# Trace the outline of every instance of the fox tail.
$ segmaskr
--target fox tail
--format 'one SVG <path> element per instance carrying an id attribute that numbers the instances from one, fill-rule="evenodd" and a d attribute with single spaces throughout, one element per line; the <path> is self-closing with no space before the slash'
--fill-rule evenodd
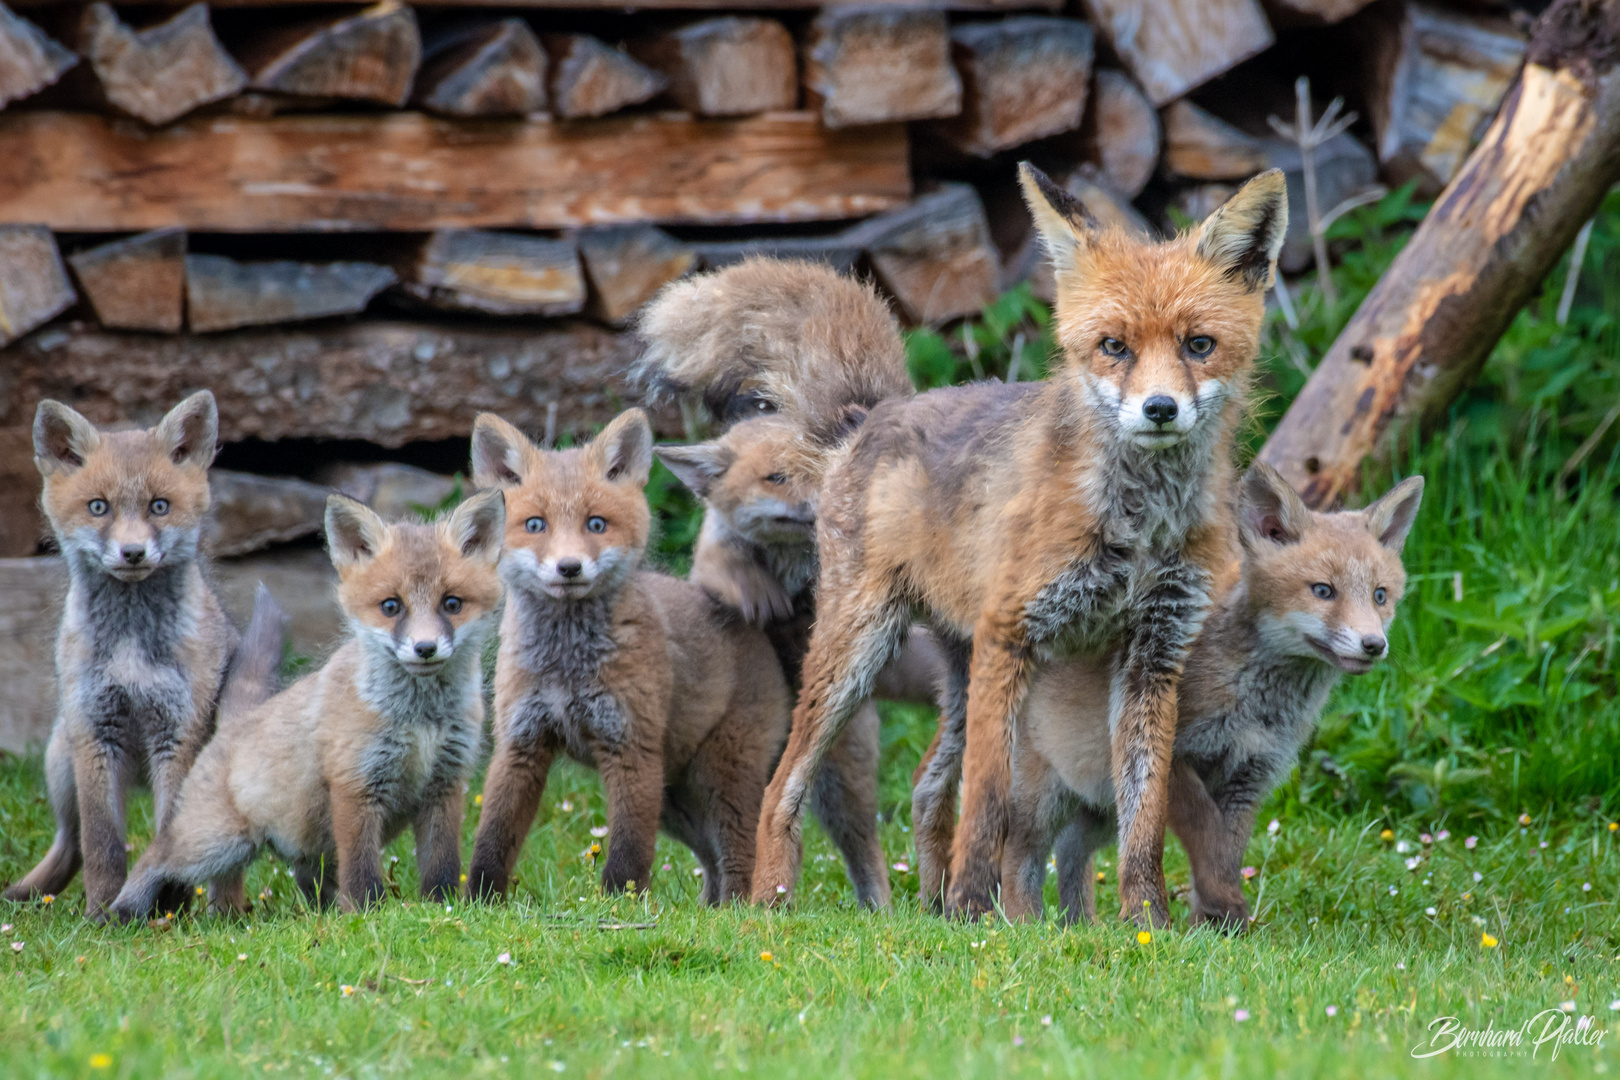
<path id="1" fill-rule="evenodd" d="M 284 649 L 286 616 L 262 581 L 257 587 L 253 609 L 249 624 L 232 659 L 223 684 L 217 714 L 221 724 L 254 708 L 275 694 L 279 688 L 279 672 Z"/>

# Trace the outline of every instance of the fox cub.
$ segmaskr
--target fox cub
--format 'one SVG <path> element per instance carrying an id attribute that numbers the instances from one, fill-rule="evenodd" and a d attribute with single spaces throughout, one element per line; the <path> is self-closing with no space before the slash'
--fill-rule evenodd
<path id="1" fill-rule="evenodd" d="M 69 569 L 70 584 L 57 641 L 59 710 L 46 751 L 47 784 L 58 827 L 51 848 L 36 868 L 5 892 L 6 899 L 23 900 L 63 891 L 83 861 L 88 916 L 100 920 L 124 883 L 127 865 L 124 812 L 126 787 L 143 776 L 150 779 L 158 822 L 170 820 L 183 778 L 214 727 L 215 702 L 236 637 L 206 579 L 199 541 L 210 504 L 207 473 L 216 451 L 218 420 L 214 398 L 206 391 L 188 397 L 151 430 L 99 431 L 81 414 L 53 400 L 39 403 L 33 433 L 36 463 L 44 478 L 42 505 Z"/>
<path id="2" fill-rule="evenodd" d="M 1340 672 L 1364 673 L 1388 652 L 1387 632 L 1406 584 L 1400 553 L 1421 501 L 1423 478 L 1409 477 L 1363 511 L 1312 513 L 1274 469 L 1257 462 L 1243 479 L 1238 531 L 1242 554 L 1188 658 L 1182 684 L 1170 787 L 1169 824 L 1183 842 L 1192 865 L 1192 920 L 1240 930 L 1248 921 L 1240 868 L 1257 809 L 1296 761 Z M 1107 717 L 1108 663 L 1072 661 L 1046 669 L 1031 689 L 1015 744 L 1012 822 L 1003 869 L 1003 905 L 1010 917 L 1039 915 L 1047 855 L 1056 841 L 1061 901 L 1069 920 L 1094 917 L 1091 854 L 1111 837 L 1114 799 Z"/>
<path id="3" fill-rule="evenodd" d="M 696 853 L 705 871 L 704 900 L 712 904 L 748 893 L 754 862 L 753 830 L 768 770 L 785 737 L 790 703 L 779 665 L 765 636 L 722 608 L 697 586 L 641 568 L 651 517 L 643 491 L 652 465 L 652 435 L 645 413 L 634 408 L 620 415 L 584 448 L 542 451 L 511 425 L 488 413 L 477 418 L 472 441 L 475 483 L 506 491 L 509 525 L 502 575 L 508 590 L 495 678 L 495 745 L 469 872 L 468 893 L 482 898 L 504 893 L 537 809 L 552 761 L 561 752 L 601 772 L 609 805 L 609 846 L 601 881 L 608 892 L 648 885 L 659 824 Z"/>
<path id="4" fill-rule="evenodd" d="M 149 914 L 164 884 L 211 882 L 216 908 L 241 909 L 243 868 L 267 845 L 288 862 L 308 898 L 356 910 L 384 896 L 381 849 L 409 824 L 414 833 L 422 894 L 436 899 L 452 896 L 460 883 L 459 839 L 465 784 L 481 745 L 483 713 L 481 649 L 500 599 L 499 562 L 506 518 L 499 491 L 474 495 L 437 524 L 386 523 L 365 505 L 338 494 L 328 497 L 325 534 L 339 578 L 338 598 L 353 634 L 321 668 L 272 696 L 282 645 L 281 615 L 262 589 L 240 656 L 226 682 L 218 733 L 203 751 L 181 791 L 179 810 L 143 854 L 112 910 L 125 919 Z"/>

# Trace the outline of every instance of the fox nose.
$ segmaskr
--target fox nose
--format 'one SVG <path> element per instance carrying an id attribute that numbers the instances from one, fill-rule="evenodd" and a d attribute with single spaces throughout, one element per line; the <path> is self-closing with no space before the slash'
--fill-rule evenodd
<path id="1" fill-rule="evenodd" d="M 120 552 L 123 563 L 133 566 L 139 565 L 144 562 L 146 555 L 145 547 L 141 545 L 122 545 Z"/>
<path id="2" fill-rule="evenodd" d="M 582 571 L 582 562 L 576 558 L 566 558 L 558 561 L 556 565 L 557 572 L 563 577 L 570 579 L 578 577 Z"/>
<path id="3" fill-rule="evenodd" d="M 414 643 L 414 651 L 417 656 L 422 659 L 431 659 L 437 654 L 438 646 L 436 641 L 418 641 Z"/>
<path id="4" fill-rule="evenodd" d="M 1384 637 L 1377 635 L 1363 635 L 1361 639 L 1361 647 L 1366 655 L 1373 658 L 1381 657 L 1386 652 L 1387 642 Z"/>
<path id="5" fill-rule="evenodd" d="M 1172 422 L 1178 414 L 1178 407 L 1176 402 L 1172 397 L 1165 395 L 1155 395 L 1150 397 L 1143 403 L 1142 410 L 1145 417 L 1152 423 L 1161 425 Z"/>

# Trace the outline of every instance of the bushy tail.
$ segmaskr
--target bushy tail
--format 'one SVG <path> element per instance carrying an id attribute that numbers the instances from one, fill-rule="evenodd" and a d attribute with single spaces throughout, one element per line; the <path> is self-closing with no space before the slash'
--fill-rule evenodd
<path id="1" fill-rule="evenodd" d="M 912 394 L 898 323 L 874 288 L 817 263 L 756 257 L 718 271 L 695 276 L 667 285 L 645 309 L 637 328 L 646 348 L 633 373 L 653 401 L 683 396 L 699 400 L 725 425 L 771 411 L 799 424 L 814 444 L 836 444 L 865 411 L 884 399 Z"/>
<path id="2" fill-rule="evenodd" d="M 279 688 L 279 673 L 284 650 L 286 616 L 262 581 L 257 587 L 253 609 L 249 624 L 233 657 L 223 685 L 217 713 L 218 723 L 222 725 L 254 708 L 275 694 Z"/>

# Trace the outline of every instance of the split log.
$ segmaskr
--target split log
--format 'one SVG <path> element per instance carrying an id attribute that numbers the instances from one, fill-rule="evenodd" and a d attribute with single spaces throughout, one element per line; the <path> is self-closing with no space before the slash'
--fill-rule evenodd
<path id="1" fill-rule="evenodd" d="M 943 11 L 890 7 L 827 8 L 811 23 L 805 48 L 804 79 L 808 106 L 819 111 L 827 128 L 955 116 L 962 108 L 962 83 L 951 61 L 948 24 Z"/>
<path id="2" fill-rule="evenodd" d="M 998 295 L 1000 284 L 1000 259 L 991 237 L 984 206 L 972 185 L 952 183 L 917 199 L 909 205 L 847 230 L 845 238 L 860 242 L 883 288 L 895 297 L 907 318 L 915 324 L 935 324 L 978 312 Z"/>
<path id="3" fill-rule="evenodd" d="M 1081 0 L 1088 17 L 1144 89 L 1153 105 L 1162 106 L 1271 46 L 1275 38 L 1257 0 Z"/>
<path id="4" fill-rule="evenodd" d="M 1167 173 L 1189 179 L 1208 180 L 1245 179 L 1267 168 L 1267 154 L 1263 141 L 1240 130 L 1189 101 L 1180 100 L 1163 111 L 1164 163 Z"/>
<path id="5" fill-rule="evenodd" d="M 550 98 L 554 113 L 565 118 L 599 117 L 628 106 L 644 103 L 665 90 L 668 84 L 664 76 L 640 63 L 626 53 L 591 36 L 582 34 L 546 34 L 543 41 L 550 55 Z"/>
<path id="6" fill-rule="evenodd" d="M 212 526 L 207 542 L 207 549 L 217 557 L 239 556 L 279 544 L 318 534 L 322 531 L 328 488 L 290 477 L 272 477 L 215 468 L 209 472 Z"/>
<path id="7" fill-rule="evenodd" d="M 67 568 L 61 558 L 0 558 L 0 683 L 6 690 L 0 697 L 0 750 L 18 754 L 43 748 L 57 711 L 55 640 L 68 584 Z M 38 473 L 34 473 L 33 488 L 38 488 Z"/>
<path id="8" fill-rule="evenodd" d="M 438 230 L 423 244 L 402 273 L 402 287 L 407 294 L 436 308 L 506 316 L 568 314 L 580 311 L 585 301 L 585 285 L 577 252 L 572 242 L 519 234 L 472 230 Z"/>
<path id="9" fill-rule="evenodd" d="M 243 262 L 215 255 L 189 255 L 185 257 L 186 295 L 191 330 L 209 332 L 362 312 L 374 295 L 397 280 L 393 271 L 386 267 L 360 261 L 313 264 L 285 261 Z"/>
<path id="10" fill-rule="evenodd" d="M 0 220 L 44 221 L 60 231 L 136 231 L 178 224 L 195 231 L 426 230 L 448 227 L 564 228 L 610 222 L 677 221 L 709 224 L 851 218 L 889 209 L 911 192 L 906 132 L 897 125 L 830 133 L 810 113 L 774 114 L 735 120 L 698 120 L 670 114 L 605 119 L 584 127 L 545 120 L 458 122 L 409 113 L 185 121 L 153 133 L 85 114 L 11 110 L 0 114 Z"/>
<path id="11" fill-rule="evenodd" d="M 122 22 L 109 4 L 97 1 L 84 12 L 81 31 L 82 46 L 107 101 L 116 108 L 153 125 L 167 124 L 200 106 L 234 96 L 246 86 L 247 75 L 223 48 L 212 28 L 206 3 L 195 3 L 166 21 L 139 32 Z"/>
<path id="12" fill-rule="evenodd" d="M 937 130 L 960 151 L 981 158 L 1044 137 L 1078 128 L 1083 120 L 1094 44 L 1091 28 L 1078 20 L 1038 16 L 1016 16 L 993 22 L 971 23 L 956 27 L 951 33 L 951 54 L 964 88 L 960 115 L 937 125 Z"/>
<path id="13" fill-rule="evenodd" d="M 1366 55 L 1358 66 L 1364 77 L 1364 91 L 1376 139 L 1376 150 L 1388 176 L 1398 184 L 1417 177 L 1423 190 L 1435 192 L 1453 177 L 1515 77 L 1524 55 L 1524 40 L 1508 20 L 1391 0 L 1367 11 L 1352 24 Z"/>
<path id="14" fill-rule="evenodd" d="M 413 10 L 393 0 L 384 0 L 357 13 L 336 19 L 326 18 L 303 21 L 265 33 L 242 48 L 241 59 L 250 72 L 253 89 L 293 95 L 367 100 L 398 107 L 406 103 L 421 59 L 421 40 Z"/>
<path id="15" fill-rule="evenodd" d="M 1082 130 L 1082 147 L 1086 160 L 1098 167 L 1115 190 L 1127 198 L 1135 198 L 1151 178 L 1160 158 L 1162 136 L 1159 115 L 1130 75 L 1118 70 L 1100 69 L 1094 75 L 1086 121 Z"/>
<path id="16" fill-rule="evenodd" d="M 827 236 L 793 237 L 760 237 L 743 240 L 698 242 L 690 246 L 706 269 L 720 269 L 753 257 L 791 259 L 821 263 L 841 273 L 852 272 L 862 255 L 861 237 L 852 230 L 846 230 Z"/>
<path id="17" fill-rule="evenodd" d="M 366 504 L 387 520 L 397 520 L 420 515 L 424 509 L 432 509 L 446 502 L 460 486 L 465 491 L 467 486 L 454 478 L 398 462 L 362 463 L 340 462 L 322 468 L 313 475 L 314 480 Z"/>
<path id="18" fill-rule="evenodd" d="M 182 329 L 185 289 L 185 258 L 187 251 L 187 235 L 183 229 L 168 227 L 110 243 L 71 255 L 68 260 L 100 323 L 107 328 L 178 332 Z"/>
<path id="19" fill-rule="evenodd" d="M 798 77 L 794 41 L 785 27 L 777 20 L 747 17 L 722 17 L 703 20 L 631 46 L 634 57 L 666 76 L 669 96 L 682 108 L 704 116 L 736 116 L 776 110 L 792 110 L 797 103 Z"/>
<path id="20" fill-rule="evenodd" d="M 79 61 L 75 54 L 43 33 L 39 28 L 0 3 L 0 108 L 13 101 L 25 98 L 55 83 Z"/>
<path id="21" fill-rule="evenodd" d="M 49 320 L 73 304 L 76 299 L 51 230 L 41 225 L 0 225 L 0 346 L 13 341 Z"/>
<path id="22" fill-rule="evenodd" d="M 1330 506 L 1354 488 L 1365 458 L 1388 455 L 1409 436 L 1442 421 L 1453 398 L 1474 377 L 1497 340 L 1620 176 L 1620 0 L 1557 0 L 1535 23 L 1523 69 L 1486 134 L 1317 367 L 1262 451 L 1261 458 L 1282 471 L 1314 507 Z"/>
<path id="23" fill-rule="evenodd" d="M 575 238 L 589 285 L 588 314 L 616 327 L 626 325 L 645 302 L 665 284 L 684 275 L 694 267 L 698 257 L 692 248 L 677 241 L 662 230 L 650 225 L 627 225 L 582 231 Z"/>
<path id="24" fill-rule="evenodd" d="M 462 117 L 521 115 L 546 109 L 547 58 L 536 35 L 522 19 L 509 18 L 485 24 L 463 27 L 427 45 L 412 102 L 432 112 Z"/>
<path id="25" fill-rule="evenodd" d="M 1286 27 L 1303 26 L 1322 26 L 1340 22 L 1368 6 L 1373 0 L 1262 0 L 1273 25 Z"/>
<path id="26" fill-rule="evenodd" d="M 623 0 L 525 0 L 521 7 L 543 10 L 552 9 L 610 11 L 619 13 L 629 10 L 677 11 L 689 12 L 695 9 L 735 10 L 810 11 L 823 8 L 871 5 L 871 0 L 635 0 L 632 5 Z M 1062 7 L 1062 0 L 885 0 L 885 6 L 919 7 L 968 12 L 994 12 L 1008 10 L 1057 9 Z M 353 6 L 355 0 L 212 0 L 215 8 L 266 7 Z M 435 0 L 434 8 L 509 8 L 514 6 L 511 0 Z M 15 7 L 40 7 L 58 4 L 62 0 L 12 0 Z"/>

